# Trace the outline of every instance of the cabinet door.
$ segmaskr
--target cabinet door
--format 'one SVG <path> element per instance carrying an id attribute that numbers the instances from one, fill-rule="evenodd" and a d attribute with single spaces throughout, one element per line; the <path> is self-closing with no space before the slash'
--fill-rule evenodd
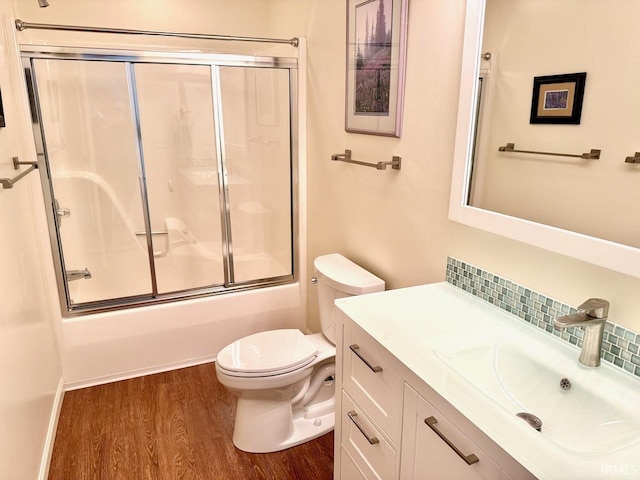
<path id="1" fill-rule="evenodd" d="M 405 395 L 401 460 L 401 480 L 431 480 L 500 480 L 501 469 L 444 416 L 407 385 Z M 438 422 L 429 426 L 424 419 L 434 419 Z M 473 463 L 469 465 L 463 456 Z M 473 454 L 477 460 L 469 458 Z M 437 430 L 446 440 L 439 436 Z"/>

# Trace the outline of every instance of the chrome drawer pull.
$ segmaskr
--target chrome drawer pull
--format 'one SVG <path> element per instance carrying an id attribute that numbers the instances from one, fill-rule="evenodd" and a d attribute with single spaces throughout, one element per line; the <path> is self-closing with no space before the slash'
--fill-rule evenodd
<path id="1" fill-rule="evenodd" d="M 471 454 L 466 456 L 449 440 L 434 426 L 437 424 L 437 419 L 432 416 L 424 419 L 425 424 L 430 428 L 461 458 L 468 464 L 466 465 L 472 465 L 479 462 L 479 458 L 475 454 Z"/>
<path id="2" fill-rule="evenodd" d="M 374 366 L 368 361 L 358 352 L 359 347 L 357 344 L 353 344 L 349 346 L 349 347 L 351 351 L 375 373 L 379 373 L 383 370 L 381 366 Z"/>
<path id="3" fill-rule="evenodd" d="M 354 411 L 349 411 L 348 415 L 350 419 L 364 436 L 371 445 L 373 445 L 379 443 L 379 439 L 376 437 L 371 437 L 367 434 L 363 428 L 358 422 L 356 419 L 357 415 L 358 414 Z"/>

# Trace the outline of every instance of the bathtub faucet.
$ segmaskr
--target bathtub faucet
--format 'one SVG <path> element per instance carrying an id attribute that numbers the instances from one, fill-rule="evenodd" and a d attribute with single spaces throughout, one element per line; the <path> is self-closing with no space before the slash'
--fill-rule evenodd
<path id="1" fill-rule="evenodd" d="M 67 270 L 65 273 L 67 281 L 72 281 L 82 279 L 90 279 L 93 277 L 87 267 L 83 270 Z"/>
<path id="2" fill-rule="evenodd" d="M 557 317 L 554 321 L 554 328 L 561 329 L 574 326 L 583 326 L 585 331 L 579 362 L 587 366 L 599 366 L 605 322 L 608 316 L 609 302 L 605 300 L 597 298 L 591 298 L 578 307 L 578 313 Z"/>

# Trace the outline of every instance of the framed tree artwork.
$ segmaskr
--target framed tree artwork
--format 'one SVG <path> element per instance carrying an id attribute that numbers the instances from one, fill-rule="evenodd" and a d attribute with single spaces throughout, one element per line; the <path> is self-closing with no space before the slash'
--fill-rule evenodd
<path id="1" fill-rule="evenodd" d="M 347 62 L 345 128 L 348 132 L 400 137 L 402 122 L 406 49 L 408 0 L 347 0 Z"/>

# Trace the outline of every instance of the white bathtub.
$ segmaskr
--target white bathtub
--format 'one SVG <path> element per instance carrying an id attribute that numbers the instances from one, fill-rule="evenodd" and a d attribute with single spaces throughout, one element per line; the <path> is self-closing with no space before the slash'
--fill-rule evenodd
<path id="1" fill-rule="evenodd" d="M 279 328 L 305 328 L 306 288 L 298 282 L 290 285 L 279 286 L 203 298 L 71 318 L 62 319 L 61 337 L 63 344 L 63 366 L 66 388 L 73 389 L 213 361 L 218 351 L 227 344 L 243 336 L 260 331 Z"/>

